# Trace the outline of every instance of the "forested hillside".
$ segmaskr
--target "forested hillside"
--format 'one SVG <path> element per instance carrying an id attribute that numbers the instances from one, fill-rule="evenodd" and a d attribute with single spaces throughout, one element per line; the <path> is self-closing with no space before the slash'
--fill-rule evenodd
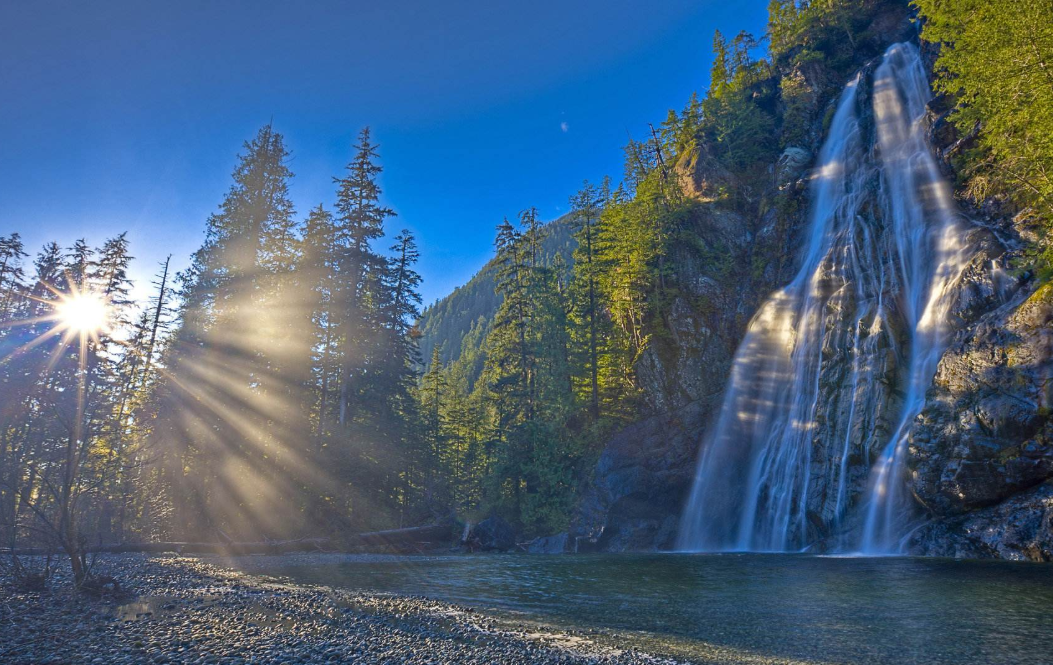
<path id="1" fill-rule="evenodd" d="M 465 284 L 456 288 L 452 293 L 425 307 L 417 323 L 420 333 L 419 344 L 422 356 L 426 361 L 433 356 L 433 349 L 438 348 L 440 361 L 449 363 L 458 359 L 461 353 L 462 340 L 470 335 L 479 342 L 502 301 L 495 289 L 496 262 L 492 260 L 485 265 Z M 542 250 L 545 262 L 551 263 L 556 255 L 569 267 L 573 261 L 572 255 L 574 246 L 572 219 L 566 215 L 546 224 L 542 244 Z"/>
<path id="2" fill-rule="evenodd" d="M 692 96 L 681 111 L 671 111 L 644 141 L 631 141 L 625 148 L 625 167 L 619 184 L 587 185 L 572 198 L 576 250 L 568 281 L 538 258 L 538 229 L 532 212 L 498 231 L 495 281 L 502 302 L 488 329 L 483 319 L 464 335 L 461 353 L 452 363 L 434 352 L 423 380 L 424 414 L 440 450 L 463 451 L 464 469 L 484 460 L 483 473 L 453 483 L 458 511 L 469 515 L 474 504 L 499 512 L 528 534 L 549 534 L 568 527 L 585 488 L 593 485 L 594 466 L 612 432 L 648 414 L 666 413 L 720 392 L 733 350 L 759 298 L 771 291 L 793 267 L 806 187 L 802 178 L 818 146 L 829 101 L 852 72 L 909 29 L 905 3 L 821 3 L 803 9 L 791 3 L 772 3 L 771 56 L 762 58 L 763 40 L 745 33 L 712 39 L 715 58 L 707 93 Z M 665 499 L 652 496 L 650 512 L 663 515 Z M 675 496 L 677 484 L 662 490 Z M 691 458 L 679 462 L 687 473 Z"/>
<path id="3" fill-rule="evenodd" d="M 1053 8 L 1044 0 L 915 0 L 922 22 L 922 38 L 941 47 L 935 65 L 937 77 L 933 84 L 954 107 L 949 119 L 959 134 L 951 156 L 962 194 L 973 202 L 1004 201 L 1027 219 L 1020 220 L 1029 245 L 1027 265 L 1035 267 L 1045 280 L 1053 274 L 1053 247 L 1048 236 L 1053 218 L 1053 30 Z"/>
<path id="4" fill-rule="evenodd" d="M 382 158 L 367 129 L 361 133 L 329 202 L 298 213 L 289 197 L 290 163 L 282 135 L 268 125 L 247 143 L 189 268 L 175 276 L 162 267 L 150 302 L 132 303 L 127 269 L 133 252 L 122 234 L 94 249 L 71 237 L 47 245 L 30 260 L 17 232 L 0 240 L 0 543 L 47 543 L 77 555 L 89 541 L 258 538 L 337 533 L 500 514 L 525 538 L 575 529 L 587 538 L 614 538 L 613 521 L 624 525 L 622 547 L 667 544 L 697 449 L 698 434 L 728 375 L 732 355 L 760 300 L 786 281 L 798 262 L 810 169 L 833 113 L 832 100 L 856 71 L 871 65 L 893 41 L 917 38 L 907 3 L 899 0 L 772 0 L 767 35 L 713 35 L 713 69 L 696 73 L 700 90 L 625 146 L 624 172 L 571 195 L 572 212 L 546 226 L 533 208 L 496 219 L 495 256 L 470 282 L 420 314 L 414 238 L 396 227 L 378 186 Z M 1043 1 L 919 0 L 925 38 L 944 44 L 936 64 L 958 147 L 946 155 L 961 177 L 963 200 L 979 208 L 994 196 L 1022 221 L 1027 250 L 1014 270 L 1049 276 L 1050 174 L 1053 170 L 1050 11 Z M 998 50 L 978 59 L 972 40 Z"/>

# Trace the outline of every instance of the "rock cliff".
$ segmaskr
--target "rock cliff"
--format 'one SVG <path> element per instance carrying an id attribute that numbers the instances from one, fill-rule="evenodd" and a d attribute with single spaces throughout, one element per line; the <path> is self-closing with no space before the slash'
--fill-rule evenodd
<path id="1" fill-rule="evenodd" d="M 1053 449 L 1053 285 L 1049 284 L 1035 291 L 1007 277 L 1003 284 L 978 279 L 973 285 L 977 300 L 996 299 L 1005 289 L 1009 300 L 961 330 L 953 346 L 943 355 L 925 406 L 910 432 L 911 469 L 910 488 L 933 519 L 916 533 L 912 542 L 918 553 L 1053 560 Z"/>
<path id="2" fill-rule="evenodd" d="M 1026 230 L 996 203 L 960 200 L 972 258 L 957 288 L 957 301 L 951 312 L 956 335 L 941 360 L 921 413 L 910 427 L 907 486 L 916 501 L 918 527 L 910 537 L 909 550 L 919 554 L 1041 560 L 1053 560 L 1053 286 L 1040 287 L 1018 268 Z M 571 528 L 567 549 L 590 547 L 608 551 L 668 549 L 674 545 L 679 515 L 693 476 L 698 447 L 720 401 L 735 349 L 760 301 L 791 276 L 807 207 L 807 180 L 832 98 L 832 70 L 812 64 L 791 73 L 812 94 L 808 145 L 788 145 L 755 199 L 730 208 L 711 202 L 714 189 L 738 185 L 725 173 L 710 168 L 703 153 L 676 165 L 687 192 L 701 201 L 692 230 L 698 246 L 680 248 L 673 257 L 679 294 L 666 310 L 664 334 L 655 339 L 637 368 L 651 414 L 612 437 L 603 452 Z M 862 405 L 870 417 L 850 420 L 859 431 L 842 434 L 862 441 L 884 427 L 880 416 L 900 398 L 891 350 L 887 377 L 838 401 L 831 389 L 819 415 Z M 953 178 L 950 158 L 971 139 L 957 135 L 946 121 L 947 100 L 938 98 L 930 104 L 930 136 L 947 174 Z M 853 500 L 860 500 L 876 451 L 849 458 Z M 832 518 L 825 503 L 816 499 L 813 522 L 823 548 L 839 546 L 822 531 Z M 821 466 L 833 460 L 816 437 L 816 496 L 823 495 Z M 712 260 L 718 254 L 732 257 L 730 265 Z M 823 369 L 829 380 L 836 380 L 836 371 Z M 836 325 L 836 311 L 823 325 Z"/>

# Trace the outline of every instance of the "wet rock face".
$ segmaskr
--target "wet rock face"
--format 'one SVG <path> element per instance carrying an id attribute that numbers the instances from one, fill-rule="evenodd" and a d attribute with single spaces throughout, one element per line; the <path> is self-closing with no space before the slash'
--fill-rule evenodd
<path id="1" fill-rule="evenodd" d="M 663 550 L 673 548 L 682 503 L 692 481 L 700 433 L 712 405 L 696 403 L 670 414 L 657 415 L 630 426 L 613 437 L 602 454 L 595 471 L 593 483 L 588 488 L 571 529 L 571 537 L 577 544 L 577 550 L 628 551 Z"/>
<path id="2" fill-rule="evenodd" d="M 936 517 L 954 516 L 993 505 L 1053 477 L 1053 419 L 1049 418 L 1053 399 L 1053 284 L 1027 296 L 1026 292 L 962 330 L 942 359 L 927 398 L 927 404 L 910 431 L 911 488 L 918 500 Z"/>
<path id="3" fill-rule="evenodd" d="M 615 434 L 606 445 L 577 510 L 568 547 L 571 551 L 649 551 L 673 548 L 682 506 L 690 487 L 707 415 L 718 407 L 736 347 L 758 300 L 768 292 L 768 285 L 748 284 L 748 279 L 738 280 L 739 288 L 731 288 L 706 255 L 728 255 L 740 258 L 738 264 L 745 265 L 753 244 L 749 221 L 733 211 L 710 208 L 698 218 L 698 247 L 679 247 L 669 259 L 676 268 L 677 295 L 669 306 L 661 335 L 655 335 L 637 365 L 637 376 L 647 405 L 644 419 Z"/>
<path id="4" fill-rule="evenodd" d="M 964 205 L 975 255 L 956 288 L 957 302 L 950 313 L 952 327 L 959 331 L 940 364 L 923 410 L 910 430 L 909 489 L 932 520 L 911 541 L 918 553 L 1049 559 L 1053 493 L 1053 367 L 1053 289 L 1028 294 L 1034 287 L 1012 276 L 1015 249 L 1025 237 L 1011 213 L 990 201 Z M 668 258 L 678 289 L 661 328 L 637 364 L 637 376 L 649 410 L 644 419 L 612 437 L 602 455 L 571 526 L 570 537 L 575 552 L 593 548 L 611 551 L 669 549 L 675 544 L 679 515 L 695 472 L 699 444 L 723 393 L 734 353 L 750 319 L 765 297 L 792 277 L 807 211 L 807 169 L 822 134 L 823 104 L 807 102 L 812 131 L 803 132 L 801 145 L 786 146 L 771 174 L 773 205 L 763 209 L 729 209 L 711 203 L 718 185 L 736 185 L 703 154 L 690 155 L 674 166 L 686 195 L 697 199 L 704 210 L 695 231 L 703 252 L 676 249 Z M 877 454 L 890 436 L 900 413 L 907 335 L 894 304 L 874 339 L 865 362 L 853 375 L 849 340 L 823 346 L 816 434 L 811 443 L 811 479 L 807 495 L 808 540 L 822 542 L 856 513 Z M 950 175 L 950 157 L 976 137 L 960 137 L 946 119 L 950 100 L 938 97 L 929 105 L 930 140 Z M 841 330 L 858 305 L 849 289 L 831 300 L 820 324 L 830 330 Z M 898 42 L 910 27 L 903 7 L 875 22 L 870 39 Z M 815 63 L 796 73 L 811 91 L 824 90 L 824 69 Z M 713 257 L 733 257 L 734 266 L 720 273 Z M 845 475 L 844 489 L 831 486 L 840 472 Z"/>
<path id="5" fill-rule="evenodd" d="M 689 491 L 708 417 L 719 407 L 736 348 L 761 301 L 793 276 L 806 210 L 807 167 L 813 158 L 822 129 L 818 92 L 809 145 L 789 148 L 780 164 L 778 201 L 787 212 L 778 215 L 776 205 L 765 210 L 733 207 L 715 202 L 721 186 L 732 191 L 741 187 L 704 152 L 685 154 L 674 167 L 685 195 L 699 201 L 690 235 L 691 242 L 676 246 L 668 259 L 678 288 L 662 320 L 662 333 L 652 337 L 635 370 L 647 408 L 643 419 L 617 434 L 607 443 L 577 509 L 570 533 L 573 551 L 649 551 L 673 548 L 679 526 L 679 516 Z M 823 69 L 801 74 L 810 87 L 818 89 Z"/>
<path id="6" fill-rule="evenodd" d="M 677 293 L 664 316 L 661 335 L 654 335 L 635 368 L 650 413 L 670 413 L 722 390 L 736 346 L 757 298 L 748 288 L 729 289 L 726 278 L 709 258 L 713 256 L 745 257 L 750 247 L 749 221 L 739 213 L 712 207 L 697 215 L 697 247 L 676 247 L 669 260 L 675 268 Z"/>
<path id="7" fill-rule="evenodd" d="M 1025 287 L 1008 303 L 964 328 L 942 359 L 924 410 L 910 431 L 911 489 L 934 519 L 913 535 L 911 548 L 920 554 L 1053 561 L 1053 419 L 1050 415 L 1053 404 L 1053 283 L 1032 293 Z M 980 295 L 997 286 L 975 288 Z"/>
<path id="8" fill-rule="evenodd" d="M 964 558 L 998 558 L 1012 560 L 1053 561 L 1053 482 L 1046 482 L 1030 490 L 1014 496 L 996 505 L 954 517 L 929 522 L 912 535 L 911 550 L 918 554 Z"/>
<path id="9" fill-rule="evenodd" d="M 943 356 L 927 396 L 926 405 L 909 432 L 910 490 L 932 519 L 912 535 L 911 549 L 918 554 L 1053 561 L 1053 442 L 1050 407 L 1053 402 L 1053 291 L 1050 285 L 1036 291 L 1033 285 L 1020 283 L 1010 274 L 1014 251 L 1006 254 L 993 234 L 982 242 L 976 261 L 965 271 L 955 315 L 960 331 Z M 939 96 L 930 103 L 931 139 L 941 155 L 946 172 L 953 172 L 948 159 L 972 144 L 976 135 L 960 136 L 946 120 L 952 104 Z M 1002 237 L 1029 240 L 1021 221 L 994 201 L 980 202 L 970 215 Z"/>

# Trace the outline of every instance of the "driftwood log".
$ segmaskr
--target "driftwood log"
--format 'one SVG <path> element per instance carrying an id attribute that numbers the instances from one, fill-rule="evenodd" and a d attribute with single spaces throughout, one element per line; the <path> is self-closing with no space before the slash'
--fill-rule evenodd
<path id="1" fill-rule="evenodd" d="M 308 538 L 292 540 L 249 542 L 220 542 L 216 543 L 184 542 L 126 543 L 90 546 L 85 549 L 90 553 L 127 553 L 140 552 L 151 553 L 174 552 L 185 554 L 219 554 L 223 555 L 276 554 L 311 551 L 350 552 L 374 551 L 379 552 L 412 552 L 452 541 L 453 531 L 450 523 L 426 526 L 362 533 L 335 538 Z M 15 555 L 44 555 L 57 552 L 43 548 L 19 548 L 14 550 Z M 0 554 L 12 554 L 9 548 L 0 550 Z"/>

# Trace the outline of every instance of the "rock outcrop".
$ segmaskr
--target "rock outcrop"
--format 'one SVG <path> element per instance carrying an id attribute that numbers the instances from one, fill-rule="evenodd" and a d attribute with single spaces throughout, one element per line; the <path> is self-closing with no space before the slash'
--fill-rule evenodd
<path id="1" fill-rule="evenodd" d="M 959 516 L 937 519 L 927 523 L 911 535 L 911 550 L 918 554 L 964 558 L 993 558 L 1053 562 L 1053 482 L 1048 481 L 1030 490 L 1015 495 L 996 505 Z"/>
<path id="2" fill-rule="evenodd" d="M 674 168 L 684 194 L 697 202 L 676 246 L 668 257 L 676 284 L 675 295 L 664 309 L 660 334 L 654 335 L 635 368 L 647 409 L 643 419 L 613 436 L 605 447 L 582 497 L 570 531 L 575 550 L 631 551 L 671 549 L 674 545 L 680 513 L 694 477 L 699 445 L 713 411 L 718 409 L 736 349 L 761 301 L 793 276 L 806 216 L 809 169 L 817 151 L 826 107 L 832 104 L 840 86 L 822 66 L 808 66 L 794 74 L 808 98 L 803 145 L 787 146 L 770 176 L 761 183 L 745 182 L 728 172 L 701 147 L 683 155 Z M 736 201 L 728 200 L 728 191 L 740 192 Z"/>
<path id="3" fill-rule="evenodd" d="M 604 450 L 595 470 L 593 483 L 587 489 L 571 531 L 577 542 L 578 550 L 639 551 L 670 549 L 674 544 L 682 502 L 690 486 L 700 434 L 710 410 L 704 404 L 694 403 L 673 413 L 656 415 L 628 427 L 613 437 Z"/>
<path id="4" fill-rule="evenodd" d="M 963 211 L 969 219 L 967 242 L 975 252 L 957 287 L 957 301 L 950 314 L 957 335 L 943 356 L 921 412 L 909 430 L 908 486 L 916 501 L 920 525 L 911 536 L 909 549 L 920 554 L 1041 560 L 1053 559 L 1053 285 L 1038 289 L 1030 276 L 1017 274 L 1021 248 L 1029 235 L 995 202 L 963 202 Z M 715 183 L 725 181 L 726 173 L 706 173 L 704 156 L 677 166 L 679 175 L 694 184 L 684 190 L 701 201 L 696 230 L 700 248 L 682 247 L 672 255 L 679 293 L 668 307 L 664 330 L 640 360 L 637 371 L 651 414 L 614 436 L 603 451 L 570 531 L 571 552 L 591 547 L 606 551 L 669 549 L 674 545 L 682 504 L 693 477 L 697 450 L 724 388 L 735 349 L 758 303 L 793 271 L 794 242 L 801 232 L 806 211 L 807 165 L 815 148 L 788 146 L 772 170 L 774 205 L 731 211 L 707 199 Z M 827 393 L 844 397 L 824 400 L 817 412 L 819 420 L 851 422 L 851 431 L 835 433 L 838 438 L 887 440 L 890 424 L 882 420 L 883 411 L 896 412 L 900 392 L 896 357 L 890 349 L 884 379 L 861 386 L 855 393 L 838 389 L 837 355 L 824 360 L 824 379 L 833 383 Z M 971 138 L 959 136 L 945 120 L 951 105 L 939 97 L 930 106 L 931 140 L 948 174 L 953 173 L 949 161 Z M 857 445 L 872 455 L 854 455 L 847 460 L 852 500 L 858 504 L 879 446 Z M 823 527 L 837 522 L 831 505 L 809 498 L 809 520 L 821 547 L 841 547 Z M 830 496 L 823 484 L 824 466 L 837 461 L 821 436 L 816 439 L 811 494 Z M 868 416 L 849 420 L 837 414 L 853 405 Z M 731 256 L 733 265 L 716 266 L 713 256 Z M 823 325 L 838 325 L 836 309 Z"/>
<path id="5" fill-rule="evenodd" d="M 781 119 L 778 156 L 765 176 L 728 173 L 704 148 L 683 154 L 672 167 L 684 195 L 697 202 L 679 245 L 667 257 L 676 288 L 636 369 L 647 412 L 640 420 L 612 436 L 598 460 L 567 535 L 537 541 L 536 551 L 656 550 L 673 548 L 703 435 L 720 403 L 736 348 L 760 303 L 794 274 L 808 215 L 810 170 L 832 115 L 832 101 L 850 72 L 814 58 L 802 58 L 782 73 L 777 114 Z M 913 553 L 1053 561 L 1053 285 L 1039 289 L 1030 276 L 1017 274 L 1021 249 L 1034 236 L 995 201 L 961 201 L 973 257 L 956 286 L 957 300 L 950 314 L 956 335 L 941 360 L 924 407 L 909 429 L 908 488 L 915 499 L 919 525 L 908 544 Z M 897 423 L 891 417 L 900 412 L 909 339 L 894 315 L 861 384 L 850 388 L 849 349 L 832 346 L 823 350 L 821 397 L 815 412 L 819 432 L 811 445 L 811 482 L 807 498 L 808 541 L 826 548 L 844 547 L 834 535 L 860 529 L 859 510 L 875 462 Z M 856 49 L 862 59 L 849 66 L 864 70 L 859 85 L 868 86 L 877 57 L 890 43 L 915 39 L 907 3 L 891 3 L 860 36 Z M 975 143 L 975 133 L 963 137 L 947 119 L 954 102 L 940 95 L 928 105 L 929 138 L 948 181 L 954 179 L 953 160 Z M 838 327 L 858 305 L 850 297 L 827 308 L 821 326 Z M 847 476 L 845 501 L 832 504 L 828 469 L 843 462 Z M 875 132 L 874 118 L 863 115 L 862 132 Z M 936 52 L 923 44 L 923 53 L 930 69 Z M 870 222 L 881 213 L 863 208 Z M 896 301 L 894 287 L 883 293 Z M 875 177 L 866 188 L 881 188 Z"/>
<path id="6" fill-rule="evenodd" d="M 526 551 L 533 554 L 558 554 L 575 552 L 574 544 L 576 539 L 572 539 L 566 531 L 555 535 L 537 538 L 527 543 L 525 546 Z"/>
<path id="7" fill-rule="evenodd" d="M 508 522 L 498 516 L 492 516 L 472 527 L 465 542 L 472 551 L 498 551 L 502 552 L 512 550 L 516 545 L 516 538 L 514 529 Z"/>
<path id="8" fill-rule="evenodd" d="M 916 534 L 914 547 L 925 553 L 957 553 L 1048 560 L 1053 549 L 1053 535 L 1049 528 L 1053 495 L 1047 482 L 1053 475 L 1053 283 L 1031 293 L 1024 287 L 1012 300 L 963 329 L 941 360 L 924 408 L 910 432 L 911 491 L 937 522 Z M 980 299 L 1006 288 L 1015 289 L 1016 285 L 976 284 L 976 293 Z"/>

